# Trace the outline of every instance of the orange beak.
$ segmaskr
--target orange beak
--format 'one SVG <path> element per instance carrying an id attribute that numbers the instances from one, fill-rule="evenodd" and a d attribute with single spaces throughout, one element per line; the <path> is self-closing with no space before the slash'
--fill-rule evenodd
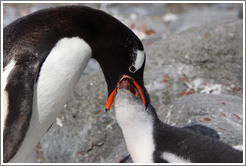
<path id="1" fill-rule="evenodd" d="M 128 79 L 132 80 L 132 81 L 134 85 L 138 91 L 142 100 L 146 106 L 146 103 L 143 93 L 142 89 L 140 87 L 136 81 L 132 78 L 130 76 L 124 75 L 119 81 L 117 84 L 116 88 L 113 91 L 109 96 L 107 101 L 106 103 L 105 112 L 110 111 L 111 107 L 112 108 L 114 100 L 114 97 L 116 93 L 117 89 L 117 87 L 124 78 L 128 78 Z M 138 97 L 137 93 L 134 94 Z"/>

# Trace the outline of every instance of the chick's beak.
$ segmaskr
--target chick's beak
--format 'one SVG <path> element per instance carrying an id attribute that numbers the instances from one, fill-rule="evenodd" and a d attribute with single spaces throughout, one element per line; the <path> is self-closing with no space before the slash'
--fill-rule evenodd
<path id="1" fill-rule="evenodd" d="M 145 105 L 146 105 L 146 101 L 144 95 L 143 96 L 143 91 L 139 85 L 134 79 L 134 78 L 131 77 L 127 75 L 124 75 L 119 81 L 117 84 L 116 88 L 115 88 L 109 96 L 107 101 L 106 103 L 105 112 L 110 111 L 110 110 L 112 107 L 114 102 L 114 98 L 117 91 L 117 88 L 120 87 L 120 88 L 125 87 L 127 89 L 136 96 L 142 100 Z M 134 89 L 131 85 L 129 81 L 126 80 L 128 79 L 133 83 L 134 87 Z"/>

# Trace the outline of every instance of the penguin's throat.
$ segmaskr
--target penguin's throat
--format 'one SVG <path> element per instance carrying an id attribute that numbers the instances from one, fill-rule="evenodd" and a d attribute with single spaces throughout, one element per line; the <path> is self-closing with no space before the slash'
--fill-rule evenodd
<path id="1" fill-rule="evenodd" d="M 138 95 L 132 81 L 128 78 L 123 78 L 119 83 L 118 87 L 119 89 L 124 88 L 128 90 L 133 94 L 136 96 L 138 96 Z"/>
<path id="2" fill-rule="evenodd" d="M 143 92 L 141 88 L 138 83 L 134 80 L 135 79 L 131 77 L 126 75 L 123 75 L 122 77 L 117 84 L 116 88 L 113 91 L 109 96 L 106 104 L 105 112 L 109 111 L 112 107 L 114 100 L 115 94 L 117 93 L 117 89 L 124 88 L 128 90 L 132 93 L 137 97 L 142 100 L 145 105 L 146 105 L 145 96 L 144 98 Z"/>

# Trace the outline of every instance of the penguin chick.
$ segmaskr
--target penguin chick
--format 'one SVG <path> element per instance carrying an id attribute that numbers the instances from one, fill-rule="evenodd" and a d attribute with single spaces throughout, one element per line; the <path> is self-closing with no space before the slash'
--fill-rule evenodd
<path id="1" fill-rule="evenodd" d="M 115 99 L 115 108 L 117 121 L 122 130 L 125 141 L 129 152 L 134 162 L 146 163 L 160 162 L 164 163 L 168 162 L 175 163 L 237 163 L 243 162 L 243 152 L 237 150 L 217 139 L 194 132 L 186 128 L 180 128 L 168 125 L 160 121 L 153 106 L 149 104 L 146 108 L 142 101 L 125 88 L 120 88 L 117 92 Z"/>

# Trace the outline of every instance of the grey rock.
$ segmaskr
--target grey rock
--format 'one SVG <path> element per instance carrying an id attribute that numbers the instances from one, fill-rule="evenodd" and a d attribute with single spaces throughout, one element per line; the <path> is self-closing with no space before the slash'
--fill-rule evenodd
<path id="1" fill-rule="evenodd" d="M 145 85 L 150 94 L 152 100 L 152 104 L 156 107 L 162 104 L 171 104 L 171 101 L 175 98 L 193 93 L 220 94 L 228 94 L 242 96 L 243 84 L 243 34 L 243 25 L 241 20 L 232 20 L 228 21 L 221 21 L 217 23 L 206 25 L 196 28 L 192 28 L 182 33 L 171 35 L 167 39 L 155 42 L 150 45 L 145 47 L 147 57 L 144 75 L 145 79 Z"/>
<path id="2" fill-rule="evenodd" d="M 215 130 L 219 135 L 221 140 L 232 146 L 243 145 L 243 99 L 240 97 L 229 95 L 223 95 L 193 94 L 193 95 L 182 97 L 175 100 L 173 102 L 169 107 L 163 106 L 159 107 L 157 111 L 161 120 L 168 124 L 177 126 L 181 127 L 194 125 L 197 124 L 203 125 Z"/>
<path id="3" fill-rule="evenodd" d="M 238 17 L 239 19 L 243 19 L 243 7 L 240 7 L 238 13 Z"/>
<path id="4" fill-rule="evenodd" d="M 191 28 L 192 27 L 198 27 L 202 25 L 203 24 L 213 24 L 217 21 L 220 21 L 226 19 L 236 19 L 237 17 L 237 13 L 239 12 L 233 10 L 229 11 L 225 10 L 214 10 L 208 9 L 210 10 L 204 10 L 199 12 L 195 10 L 192 10 L 183 14 L 174 21 L 170 23 L 170 30 L 171 28 L 173 32 L 178 33 L 179 33 L 186 30 Z"/>

